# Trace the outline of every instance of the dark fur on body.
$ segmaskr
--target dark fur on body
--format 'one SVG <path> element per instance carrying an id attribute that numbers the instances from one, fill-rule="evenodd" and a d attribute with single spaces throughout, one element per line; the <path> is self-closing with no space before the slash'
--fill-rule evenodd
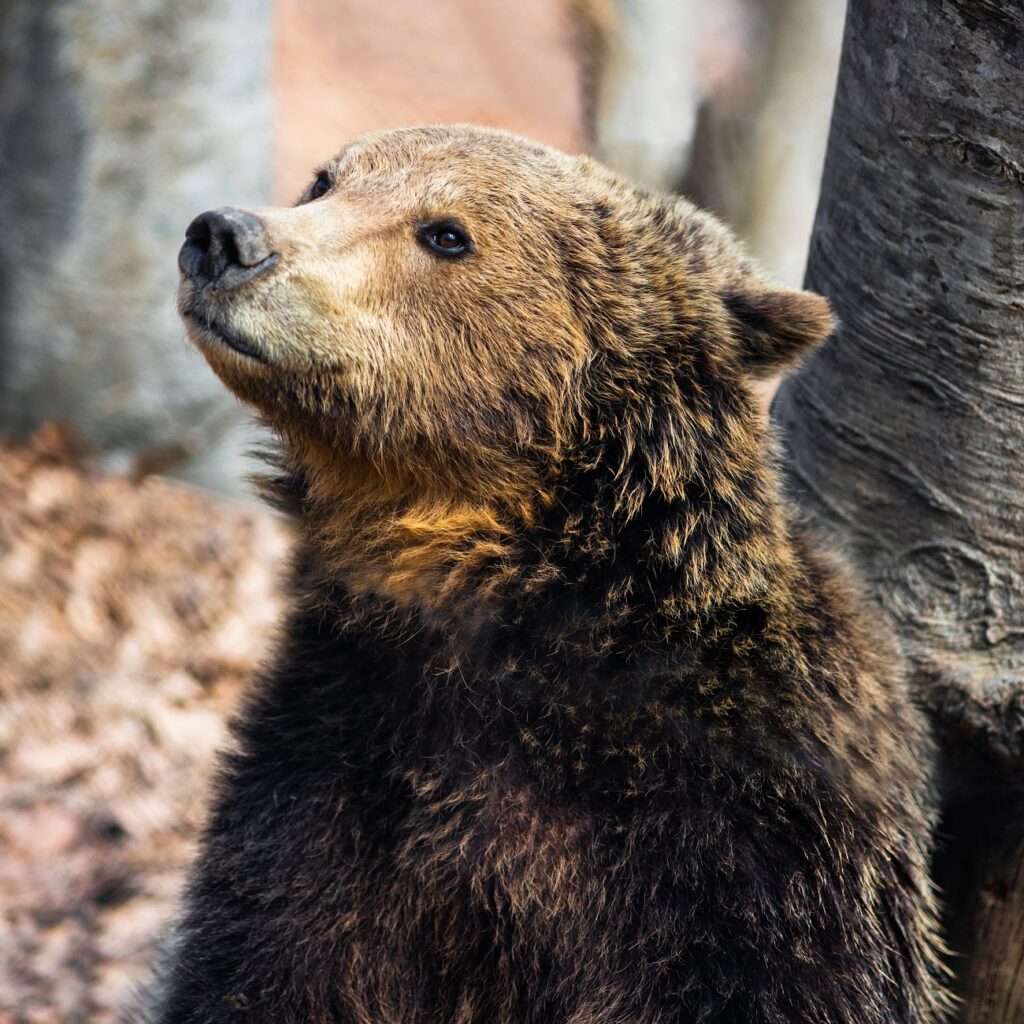
<path id="1" fill-rule="evenodd" d="M 541 257 L 557 265 L 559 293 L 580 336 L 554 356 L 523 350 L 497 402 L 474 392 L 447 407 L 453 420 L 395 452 L 394 466 L 419 466 L 418 487 L 393 485 L 386 437 L 402 429 L 308 372 L 299 390 L 211 361 L 232 387 L 263 410 L 285 437 L 284 474 L 277 488 L 304 528 L 291 613 L 277 658 L 239 717 L 183 919 L 149 1020 L 178 1024 L 221 1021 L 482 1024 L 934 1024 L 943 1014 L 927 863 L 934 820 L 928 735 L 901 682 L 896 656 L 837 568 L 804 538 L 780 499 L 770 444 L 746 381 L 791 361 L 831 328 L 822 300 L 764 285 L 718 225 L 685 204 L 633 190 L 588 161 L 563 158 L 500 134 L 478 132 L 486 159 L 539 160 L 540 185 L 572 184 Z M 474 146 L 474 129 L 434 129 L 442 144 Z M 528 361 L 562 362 L 545 390 Z M 358 466 L 372 437 L 379 446 L 370 470 Z"/>

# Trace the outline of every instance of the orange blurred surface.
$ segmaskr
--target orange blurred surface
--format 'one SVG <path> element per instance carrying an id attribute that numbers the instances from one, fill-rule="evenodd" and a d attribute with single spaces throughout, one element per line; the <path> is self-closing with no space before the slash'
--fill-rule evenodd
<path id="1" fill-rule="evenodd" d="M 275 202 L 291 202 L 310 180 L 312 167 L 363 132 L 417 124 L 470 121 L 518 131 L 572 152 L 584 148 L 582 100 L 569 3 L 551 0 L 385 0 L 376 4 L 354 0 L 278 0 L 275 36 Z"/>

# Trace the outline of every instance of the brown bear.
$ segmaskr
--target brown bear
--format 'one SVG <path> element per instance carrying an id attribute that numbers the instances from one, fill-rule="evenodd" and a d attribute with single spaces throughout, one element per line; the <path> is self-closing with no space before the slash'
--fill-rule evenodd
<path id="1" fill-rule="evenodd" d="M 273 492 L 300 524 L 291 611 L 275 658 L 240 714 L 182 916 L 146 1021 L 309 1024 L 933 1024 L 945 1011 L 928 864 L 934 816 L 929 740 L 884 632 L 859 603 L 844 571 L 813 546 L 781 498 L 771 436 L 752 400 L 752 382 L 786 368 L 833 329 L 825 299 L 767 283 L 722 225 L 681 199 L 637 189 L 597 164 L 494 130 L 452 126 L 391 131 L 358 139 L 325 165 L 294 209 L 207 212 L 191 223 L 181 255 L 180 309 L 191 338 L 232 392 L 259 410 L 282 438 Z"/>

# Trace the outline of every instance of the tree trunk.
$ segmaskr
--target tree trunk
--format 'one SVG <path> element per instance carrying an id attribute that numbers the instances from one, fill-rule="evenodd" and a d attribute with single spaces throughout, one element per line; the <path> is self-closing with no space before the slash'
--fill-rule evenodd
<path id="1" fill-rule="evenodd" d="M 188 350 L 174 307 L 176 253 L 190 219 L 202 210 L 224 204 L 263 205 L 271 182 L 269 80 L 271 3 L 267 0 L 149 0 L 143 3 L 101 0 L 0 0 L 0 379 L 0 429 L 25 434 L 50 417 L 71 421 L 94 447 L 114 463 L 167 462 L 212 444 L 239 421 L 236 406 L 204 363 Z M 219 466 L 208 466 L 214 481 L 235 470 L 239 461 L 224 451 Z"/>
<path id="2" fill-rule="evenodd" d="M 846 0 L 748 0 L 746 36 L 749 65 L 742 80 L 730 84 L 702 106 L 693 143 L 693 162 L 686 175 L 684 189 L 695 202 L 714 211 L 734 227 L 772 276 L 799 287 L 806 263 L 836 81 Z"/>
<path id="3" fill-rule="evenodd" d="M 698 108 L 702 98 L 697 72 L 697 54 L 702 12 L 699 0 L 674 0 L 670 4 L 646 0 L 616 0 L 617 16 L 608 46 L 592 88 L 591 101 L 595 150 L 603 161 L 634 180 L 652 186 L 670 189 L 679 185 L 689 161 Z M 576 13 L 596 5 L 583 0 L 575 0 Z"/>
<path id="4" fill-rule="evenodd" d="M 968 1024 L 1019 1024 L 1024 1018 L 1024 581 L 1024 111 L 1024 6 L 1002 0 L 851 0 L 820 203 L 811 248 L 807 286 L 830 297 L 842 325 L 839 334 L 783 385 L 774 408 L 788 446 L 792 490 L 819 525 L 838 538 L 861 570 L 904 645 L 918 696 L 932 712 L 944 754 L 945 835 L 935 874 L 948 902 L 948 941 Z"/>

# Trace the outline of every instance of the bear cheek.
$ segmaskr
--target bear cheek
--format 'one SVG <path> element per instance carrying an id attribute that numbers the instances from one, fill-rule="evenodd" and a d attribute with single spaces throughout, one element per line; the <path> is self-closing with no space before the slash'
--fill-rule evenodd
<path id="1" fill-rule="evenodd" d="M 373 317 L 367 318 L 358 290 L 340 285 L 329 273 L 329 263 L 294 270 L 237 312 L 237 321 L 260 345 L 271 365 L 294 372 L 305 372 L 346 368 L 364 357 L 367 347 L 364 339 L 374 328 Z"/>

